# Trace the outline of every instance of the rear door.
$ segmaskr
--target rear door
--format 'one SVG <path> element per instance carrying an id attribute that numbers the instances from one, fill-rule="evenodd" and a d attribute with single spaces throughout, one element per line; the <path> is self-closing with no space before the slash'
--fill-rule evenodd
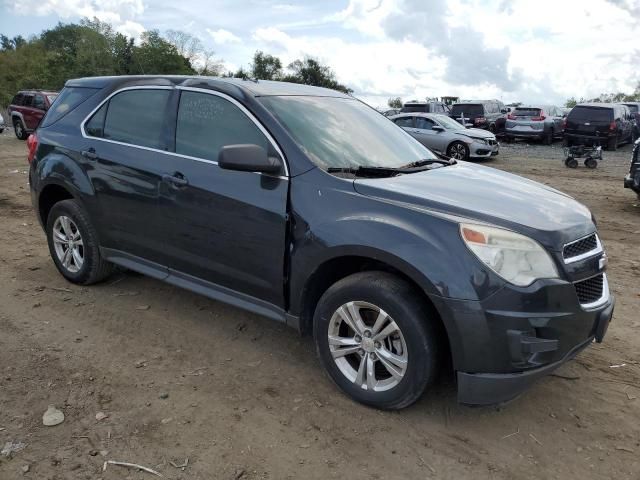
<path id="1" fill-rule="evenodd" d="M 284 162 L 282 176 L 220 169 L 217 163 L 219 151 L 224 146 L 238 144 L 257 144 L 266 149 L 270 155 L 283 159 L 277 147 L 267 133 L 246 109 L 232 98 L 217 92 L 180 88 L 180 94 L 175 131 L 175 151 L 172 168 L 164 171 L 165 177 L 160 190 L 160 210 L 162 217 L 162 237 L 167 258 L 166 263 L 174 277 L 193 282 L 197 278 L 262 300 L 280 307 L 284 306 L 284 275 L 287 216 L 287 203 L 289 180 L 285 173 Z"/>
<path id="2" fill-rule="evenodd" d="M 166 260 L 165 245 L 159 223 L 162 219 L 158 212 L 159 189 L 163 174 L 172 170 L 174 158 L 168 154 L 171 140 L 167 134 L 170 120 L 170 100 L 173 87 L 138 87 L 122 90 L 109 98 L 87 121 L 83 126 L 85 146 L 81 154 L 81 161 L 93 185 L 97 202 L 97 215 L 101 220 L 96 223 L 103 246 L 122 251 L 161 264 Z"/>

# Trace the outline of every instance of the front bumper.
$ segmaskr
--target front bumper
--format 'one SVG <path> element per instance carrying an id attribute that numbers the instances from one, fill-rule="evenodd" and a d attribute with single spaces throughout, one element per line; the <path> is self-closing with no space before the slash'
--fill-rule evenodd
<path id="1" fill-rule="evenodd" d="M 532 370 L 514 373 L 492 374 L 473 374 L 461 372 L 457 373 L 458 389 L 458 401 L 463 404 L 476 405 L 489 405 L 506 402 L 515 398 L 530 387 L 537 380 L 551 373 L 565 363 L 572 359 L 594 341 L 600 343 L 603 339 L 611 319 L 614 307 L 614 299 L 598 314 L 593 333 L 586 340 L 569 350 L 560 360 Z"/>
<path id="2" fill-rule="evenodd" d="M 470 158 L 489 158 L 499 154 L 499 143 L 497 142 L 493 145 L 486 144 L 475 141 L 469 144 Z"/>
<path id="3" fill-rule="evenodd" d="M 431 298 L 445 324 L 452 353 L 454 368 L 457 372 L 459 403 L 481 405 L 501 403 L 516 397 L 525 390 L 535 381 L 572 358 L 593 340 L 602 341 L 613 312 L 615 300 L 604 287 L 602 299 L 595 303 L 581 306 L 573 283 L 559 279 L 537 280 L 529 287 L 517 287 L 507 284 L 503 289 L 482 301 L 462 300 L 440 297 Z M 597 256 L 593 261 L 598 262 Z"/>

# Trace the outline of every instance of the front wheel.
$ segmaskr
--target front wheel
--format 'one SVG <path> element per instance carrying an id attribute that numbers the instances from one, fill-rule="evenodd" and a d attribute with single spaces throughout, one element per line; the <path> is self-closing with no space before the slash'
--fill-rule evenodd
<path id="1" fill-rule="evenodd" d="M 314 337 L 320 361 L 328 374 L 338 387 L 358 402 L 382 409 L 398 409 L 406 407 L 416 401 L 438 373 L 440 346 L 437 320 L 412 286 L 396 276 L 383 272 L 372 271 L 354 274 L 339 281 L 327 290 L 318 303 L 314 317 Z"/>
<path id="2" fill-rule="evenodd" d="M 459 141 L 454 141 L 447 149 L 447 156 L 454 159 L 459 160 L 468 160 L 469 156 L 469 150 L 468 146 L 464 143 Z"/>
<path id="3" fill-rule="evenodd" d="M 51 256 L 58 270 L 67 280 L 78 284 L 87 285 L 101 281 L 113 271 L 113 265 L 105 261 L 100 254 L 97 234 L 84 208 L 75 200 L 64 200 L 55 204 L 49 213 L 46 228 L 47 239 Z"/>

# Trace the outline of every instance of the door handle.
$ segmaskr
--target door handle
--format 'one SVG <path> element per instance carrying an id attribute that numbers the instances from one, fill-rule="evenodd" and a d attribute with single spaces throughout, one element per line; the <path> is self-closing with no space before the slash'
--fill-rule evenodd
<path id="1" fill-rule="evenodd" d="M 94 160 L 98 158 L 98 156 L 94 148 L 88 148 L 90 149 L 81 151 L 81 155 L 86 158 L 91 159 L 89 160 Z"/>
<path id="2" fill-rule="evenodd" d="M 184 186 L 188 185 L 188 181 L 181 173 L 177 172 L 172 175 L 168 174 L 162 175 L 162 180 L 167 183 L 171 184 L 175 186 Z"/>

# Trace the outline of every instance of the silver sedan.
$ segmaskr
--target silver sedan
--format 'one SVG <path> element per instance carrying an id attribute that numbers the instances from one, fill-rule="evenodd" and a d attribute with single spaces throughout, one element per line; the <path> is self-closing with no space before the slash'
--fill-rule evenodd
<path id="1" fill-rule="evenodd" d="M 431 150 L 451 158 L 459 160 L 467 160 L 473 158 L 488 158 L 498 154 L 499 150 L 499 145 L 494 134 L 486 130 L 471 128 L 466 128 L 446 115 L 425 113 L 411 113 L 392 116 L 388 118 L 401 127 L 420 142 Z"/>

